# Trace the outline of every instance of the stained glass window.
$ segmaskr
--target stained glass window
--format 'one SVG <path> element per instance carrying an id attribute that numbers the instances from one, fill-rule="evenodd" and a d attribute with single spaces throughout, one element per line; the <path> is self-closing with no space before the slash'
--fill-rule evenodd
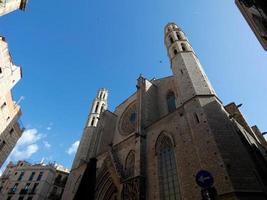
<path id="1" fill-rule="evenodd" d="M 158 170 L 160 194 L 160 199 L 163 200 L 180 200 L 179 192 L 179 188 L 178 181 L 176 165 L 174 148 L 170 138 L 164 134 L 162 134 L 158 139 L 156 146 L 157 156 L 158 166 Z"/>

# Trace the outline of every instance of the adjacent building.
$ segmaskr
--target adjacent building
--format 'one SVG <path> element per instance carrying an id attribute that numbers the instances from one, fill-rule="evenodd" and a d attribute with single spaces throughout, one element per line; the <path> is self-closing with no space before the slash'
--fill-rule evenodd
<path id="1" fill-rule="evenodd" d="M 6 42 L 5 38 L 0 36 L 0 168 L 4 162 L 7 158 L 10 153 L 15 146 L 18 140 L 21 136 L 23 131 L 23 127 L 19 121 L 21 115 L 21 111 L 20 107 L 17 103 L 13 101 L 11 89 L 17 84 L 17 82 L 21 79 L 22 75 L 21 68 L 13 63 L 12 58 L 9 51 L 7 42 Z"/>
<path id="2" fill-rule="evenodd" d="M 267 1 L 265 0 L 235 0 L 236 3 L 242 14 L 250 26 L 252 30 L 263 47 L 267 52 Z"/>
<path id="3" fill-rule="evenodd" d="M 2 16 L 18 9 L 22 10 L 24 11 L 26 7 L 27 3 L 27 0 L 0 0 L 0 16 Z"/>
<path id="4" fill-rule="evenodd" d="M 83 134 L 63 195 L 63 200 L 95 199 L 100 200 L 145 200 L 175 200 L 186 199 L 191 200 L 210 199 L 205 191 L 196 184 L 196 174 L 201 170 L 206 170 L 214 177 L 214 188 L 210 188 L 213 194 L 224 200 L 265 200 L 267 196 L 267 183 L 266 142 L 258 128 L 249 126 L 239 109 L 240 105 L 233 103 L 224 106 L 214 90 L 203 69 L 197 56 L 182 29 L 174 23 L 170 23 L 165 26 L 164 39 L 171 65 L 172 74 L 170 76 L 156 79 L 148 79 L 142 76 L 138 77 L 136 91 L 117 106 L 114 112 L 107 110 L 107 90 L 101 88 L 93 104 Z M 207 177 L 201 176 L 198 181 L 205 182 Z"/>
<path id="5" fill-rule="evenodd" d="M 69 171 L 63 167 L 55 164 L 31 164 L 25 161 L 19 161 L 16 165 L 10 162 L 2 175 L 0 179 L 0 199 L 3 200 L 60 200 L 68 177 Z"/>

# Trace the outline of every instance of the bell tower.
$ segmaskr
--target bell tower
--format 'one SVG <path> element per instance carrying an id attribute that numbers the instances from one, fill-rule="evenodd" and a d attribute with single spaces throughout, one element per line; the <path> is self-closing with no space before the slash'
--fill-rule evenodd
<path id="1" fill-rule="evenodd" d="M 90 113 L 88 118 L 87 127 L 93 126 L 91 127 L 96 127 L 101 113 L 107 109 L 107 103 L 108 93 L 107 89 L 103 88 L 102 88 L 100 89 L 99 89 L 98 93 L 92 105 Z"/>
<path id="2" fill-rule="evenodd" d="M 101 113 L 107 109 L 108 90 L 104 88 L 100 88 L 92 104 L 90 112 L 83 133 L 75 158 L 73 163 L 72 168 L 76 168 L 80 166 L 82 164 L 89 161 L 89 156 L 91 152 L 92 144 L 93 146 L 92 141 L 91 141 L 98 123 Z"/>
<path id="3" fill-rule="evenodd" d="M 182 96 L 181 103 L 182 103 L 187 101 L 195 96 L 200 95 L 215 95 L 214 89 L 212 87 L 195 53 L 186 36 L 182 30 L 174 23 L 168 23 L 165 28 L 165 43 L 170 61 L 173 74 L 176 78 L 175 80 L 178 88 L 178 93 Z"/>

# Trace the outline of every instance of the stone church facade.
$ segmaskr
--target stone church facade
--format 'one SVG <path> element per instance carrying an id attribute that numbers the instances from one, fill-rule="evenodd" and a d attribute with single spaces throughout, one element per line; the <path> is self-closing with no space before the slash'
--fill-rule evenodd
<path id="1" fill-rule="evenodd" d="M 165 28 L 165 43 L 171 63 L 172 75 L 164 78 L 148 80 L 141 75 L 137 80 L 137 90 L 112 112 L 107 110 L 107 99 L 108 93 L 106 89 L 100 90 L 92 106 L 76 156 L 63 195 L 63 200 L 82 199 L 111 200 L 201 200 L 201 188 L 196 184 L 195 177 L 197 172 L 202 169 L 208 170 L 214 176 L 214 186 L 217 191 L 219 199 L 241 199 L 247 200 L 266 199 L 267 180 L 266 153 L 266 142 L 257 127 L 250 128 L 235 103 L 224 106 L 213 89 L 193 49 L 183 31 L 175 23 L 168 23 Z"/>

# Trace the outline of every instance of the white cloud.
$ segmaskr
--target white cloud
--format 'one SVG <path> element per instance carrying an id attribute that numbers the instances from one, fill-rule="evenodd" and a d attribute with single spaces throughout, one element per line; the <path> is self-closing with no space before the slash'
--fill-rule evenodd
<path id="1" fill-rule="evenodd" d="M 24 131 L 21 137 L 18 141 L 15 147 L 11 153 L 10 156 L 10 160 L 15 160 L 15 161 L 27 159 L 29 158 L 35 153 L 39 150 L 39 146 L 38 146 L 37 142 L 45 136 L 39 133 L 38 133 L 37 129 L 29 129 L 25 131 Z"/>
<path id="2" fill-rule="evenodd" d="M 49 126 L 45 129 L 47 129 L 49 131 L 53 128 Z"/>
<path id="3" fill-rule="evenodd" d="M 75 154 L 77 151 L 80 141 L 77 141 L 75 142 L 70 146 L 66 152 L 70 155 Z"/>
<path id="4" fill-rule="evenodd" d="M 49 142 L 45 141 L 43 143 L 46 148 L 48 149 L 52 146 L 51 145 Z"/>
<path id="5" fill-rule="evenodd" d="M 40 135 L 37 130 L 38 129 L 29 129 L 25 131 L 24 131 L 21 137 L 18 141 L 16 146 L 22 146 L 31 144 L 35 143 L 43 137 L 41 133 Z"/>
<path id="6" fill-rule="evenodd" d="M 27 146 L 25 146 L 27 147 L 23 149 L 19 149 L 15 148 L 15 152 L 14 150 L 13 155 L 14 159 L 18 160 L 22 160 L 30 158 L 32 155 L 38 151 L 39 147 L 37 144 L 31 144 Z"/>

